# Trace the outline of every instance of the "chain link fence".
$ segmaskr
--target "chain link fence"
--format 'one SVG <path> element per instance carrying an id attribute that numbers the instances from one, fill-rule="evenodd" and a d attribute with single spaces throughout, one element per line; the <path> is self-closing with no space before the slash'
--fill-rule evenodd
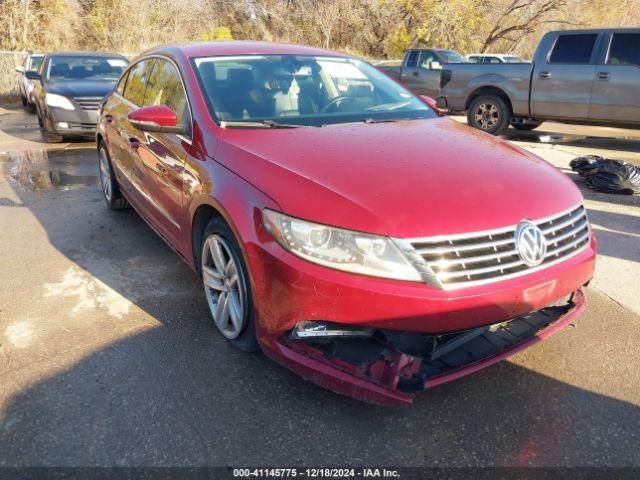
<path id="1" fill-rule="evenodd" d="M 4 96 L 19 95 L 18 74 L 15 70 L 16 66 L 21 65 L 25 58 L 26 52 L 4 51 L 0 50 L 0 96 Z"/>

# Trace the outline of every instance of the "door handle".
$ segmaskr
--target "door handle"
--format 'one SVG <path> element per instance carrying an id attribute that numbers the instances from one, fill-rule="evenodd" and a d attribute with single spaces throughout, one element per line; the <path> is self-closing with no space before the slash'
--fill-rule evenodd
<path id="1" fill-rule="evenodd" d="M 137 149 L 139 147 L 139 143 L 140 143 L 138 139 L 134 137 L 130 137 L 128 140 L 130 145 L 133 149 Z"/>
<path id="2" fill-rule="evenodd" d="M 541 79 L 547 79 L 551 77 L 551 73 L 547 71 L 542 71 L 544 72 L 540 72 L 539 77 Z"/>
<path id="3" fill-rule="evenodd" d="M 596 75 L 596 79 L 602 81 L 608 81 L 610 78 L 610 73 L 608 72 L 598 72 Z"/>

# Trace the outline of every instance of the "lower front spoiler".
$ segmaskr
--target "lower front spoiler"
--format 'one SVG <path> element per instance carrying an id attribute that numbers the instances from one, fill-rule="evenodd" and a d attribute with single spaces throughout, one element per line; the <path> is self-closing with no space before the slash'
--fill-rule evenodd
<path id="1" fill-rule="evenodd" d="M 308 380 L 334 392 L 372 403 L 386 405 L 407 405 L 412 403 L 413 395 L 408 392 L 431 388 L 454 380 L 494 364 L 541 341 L 566 326 L 582 313 L 586 305 L 584 294 L 581 289 L 573 293 L 570 301 L 565 306 L 539 310 L 535 315 L 545 315 L 549 317 L 547 321 L 542 318 L 543 326 L 536 330 L 537 326 L 536 322 L 529 322 L 532 326 L 534 333 L 484 357 L 449 369 L 441 373 L 433 374 L 432 362 L 400 351 L 390 351 L 386 349 L 384 358 L 359 365 L 337 358 L 329 358 L 319 350 L 303 343 L 287 339 L 275 340 L 270 339 L 262 341 L 265 354 Z M 509 325 L 508 321 L 500 325 Z"/>

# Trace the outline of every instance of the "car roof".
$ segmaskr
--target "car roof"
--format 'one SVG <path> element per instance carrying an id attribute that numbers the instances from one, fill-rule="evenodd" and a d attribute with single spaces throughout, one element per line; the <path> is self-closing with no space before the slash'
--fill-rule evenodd
<path id="1" fill-rule="evenodd" d="M 140 57 L 153 54 L 160 54 L 164 53 L 168 54 L 175 55 L 179 52 L 189 58 L 212 56 L 232 55 L 271 54 L 277 55 L 280 54 L 313 55 L 351 57 L 348 55 L 328 50 L 312 47 L 290 44 L 283 44 L 267 42 L 249 41 L 214 41 L 210 42 L 201 42 L 178 45 L 165 45 L 151 49 L 141 54 Z"/>
<path id="2" fill-rule="evenodd" d="M 583 33 L 583 34 L 606 33 L 640 33 L 640 28 L 634 27 L 636 28 L 608 28 L 586 29 L 560 30 L 551 31 L 550 34 L 562 34 L 566 33 L 573 34 L 578 34 Z"/>
<path id="3" fill-rule="evenodd" d="M 106 58 L 119 57 L 127 59 L 123 55 L 115 53 L 96 52 L 88 51 L 65 51 L 61 52 L 50 52 L 46 54 L 47 56 L 66 57 L 85 57 L 102 57 Z"/>

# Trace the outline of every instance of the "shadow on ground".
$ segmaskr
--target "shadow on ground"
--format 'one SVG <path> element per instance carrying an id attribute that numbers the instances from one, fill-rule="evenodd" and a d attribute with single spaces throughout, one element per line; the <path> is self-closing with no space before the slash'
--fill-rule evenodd
<path id="1" fill-rule="evenodd" d="M 32 387 L 12 400 L 2 419 L 0 465 L 238 465 L 291 464 L 330 465 L 353 464 L 434 465 L 623 464 L 630 459 L 622 445 L 637 445 L 640 410 L 637 406 L 582 390 L 506 362 L 475 376 L 420 395 L 412 408 L 392 409 L 362 404 L 310 385 L 258 355 L 243 355 L 233 350 L 200 321 L 188 320 L 135 335 L 92 354 L 68 370 Z M 566 456 L 567 445 L 576 449 Z M 496 392 L 488 400 L 486 391 Z"/>

